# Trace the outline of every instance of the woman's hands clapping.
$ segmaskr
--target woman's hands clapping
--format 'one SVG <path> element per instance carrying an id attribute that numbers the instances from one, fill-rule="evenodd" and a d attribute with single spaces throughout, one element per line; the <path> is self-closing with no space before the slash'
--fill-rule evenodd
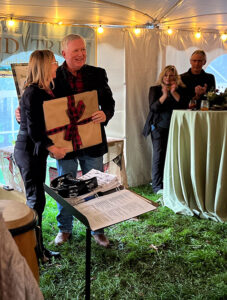
<path id="1" fill-rule="evenodd" d="M 176 101 L 179 102 L 180 98 L 180 96 L 178 92 L 176 91 L 178 87 L 177 83 L 176 82 L 172 82 L 171 84 L 170 91 L 171 94 Z"/>
<path id="2" fill-rule="evenodd" d="M 175 81 L 171 83 L 170 90 L 171 95 L 172 94 L 176 91 L 177 87 L 177 83 Z"/>
<path id="3" fill-rule="evenodd" d="M 173 97 L 176 101 L 179 101 L 180 99 L 180 95 L 178 94 L 176 90 L 177 90 L 178 86 L 176 82 L 174 81 L 172 81 L 169 85 L 165 84 L 162 83 L 162 93 L 163 93 L 159 100 L 161 104 L 163 104 L 165 100 L 166 100 L 168 96 L 168 92 L 170 92 Z"/>
<path id="4" fill-rule="evenodd" d="M 162 95 L 159 99 L 159 101 L 162 105 L 166 99 L 168 95 L 168 86 L 162 83 L 161 85 L 162 87 Z"/>

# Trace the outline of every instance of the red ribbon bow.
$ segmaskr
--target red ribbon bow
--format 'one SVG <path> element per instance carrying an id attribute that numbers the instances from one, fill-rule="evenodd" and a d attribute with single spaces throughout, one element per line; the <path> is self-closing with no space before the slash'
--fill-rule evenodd
<path id="1" fill-rule="evenodd" d="M 82 142 L 78 131 L 78 127 L 77 125 L 79 120 L 83 114 L 85 109 L 85 104 L 80 100 L 77 105 L 76 107 L 75 105 L 75 101 L 73 96 L 69 96 L 68 99 L 68 108 L 67 112 L 70 120 L 70 124 L 67 126 L 64 139 L 68 141 L 72 140 L 74 150 L 79 149 L 82 144 Z"/>
<path id="2" fill-rule="evenodd" d="M 85 105 L 83 101 L 81 99 L 78 103 L 76 107 L 75 104 L 75 100 L 73 95 L 67 97 L 68 101 L 68 108 L 67 113 L 68 115 L 70 120 L 70 124 L 52 129 L 47 131 L 46 134 L 48 135 L 52 135 L 66 129 L 65 135 L 64 139 L 68 141 L 72 140 L 73 147 L 74 151 L 78 150 L 82 144 L 81 138 L 78 131 L 78 125 L 80 125 L 88 123 L 92 120 L 92 117 L 87 118 L 79 122 L 78 121 L 81 117 L 83 114 L 85 109 Z"/>

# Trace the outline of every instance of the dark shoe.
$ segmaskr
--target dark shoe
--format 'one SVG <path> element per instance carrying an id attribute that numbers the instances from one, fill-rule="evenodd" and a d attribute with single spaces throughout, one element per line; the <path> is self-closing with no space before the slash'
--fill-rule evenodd
<path id="1" fill-rule="evenodd" d="M 97 244 L 99 244 L 99 245 L 107 248 L 108 247 L 110 243 L 109 241 L 104 234 L 94 234 L 93 236 Z"/>
<path id="2" fill-rule="evenodd" d="M 56 237 L 55 240 L 55 245 L 60 245 L 66 242 L 71 238 L 72 234 L 67 232 L 59 232 Z"/>
<path id="3" fill-rule="evenodd" d="M 44 247 L 44 251 L 43 252 L 46 257 L 50 259 L 50 258 L 54 257 L 55 258 L 61 258 L 60 252 L 57 252 L 49 250 L 45 248 Z"/>

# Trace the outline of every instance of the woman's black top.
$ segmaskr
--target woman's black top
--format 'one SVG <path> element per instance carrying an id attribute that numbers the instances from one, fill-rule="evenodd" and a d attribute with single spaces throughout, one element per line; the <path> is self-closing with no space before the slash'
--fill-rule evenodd
<path id="1" fill-rule="evenodd" d="M 152 124 L 155 127 L 169 128 L 170 121 L 173 109 L 185 109 L 188 107 L 188 103 L 189 99 L 188 100 L 186 89 L 182 87 L 177 87 L 176 91 L 180 96 L 180 100 L 178 101 L 177 102 L 170 92 L 168 92 L 168 95 L 165 101 L 161 104 L 159 100 L 163 93 L 162 92 L 162 88 L 161 84 L 156 86 L 152 86 L 149 91 L 149 112 L 143 131 L 143 135 L 146 137 L 150 133 Z"/>
<path id="2" fill-rule="evenodd" d="M 37 85 L 31 85 L 25 89 L 20 103 L 21 113 L 20 129 L 18 135 L 15 147 L 16 149 L 20 149 L 26 151 L 31 152 L 35 155 L 43 154 L 47 154 L 48 152 L 46 148 L 54 144 L 47 136 L 46 133 L 44 116 L 43 107 L 43 102 L 53 99 L 53 96 L 47 93 L 44 89 L 40 89 Z"/>

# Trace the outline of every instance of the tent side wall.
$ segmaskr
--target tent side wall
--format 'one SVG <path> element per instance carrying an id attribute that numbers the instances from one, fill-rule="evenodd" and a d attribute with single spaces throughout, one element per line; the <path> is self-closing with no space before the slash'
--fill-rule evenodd
<path id="1" fill-rule="evenodd" d="M 134 35 L 132 31 L 128 31 L 125 35 L 126 73 L 126 148 L 127 168 L 128 182 L 130 186 L 135 186 L 147 183 L 151 181 L 151 169 L 152 149 L 150 135 L 146 140 L 142 135 L 143 128 L 148 111 L 148 97 L 149 87 L 155 84 L 159 74 L 163 67 L 170 64 L 175 65 L 179 73 L 187 71 L 190 66 L 190 57 L 193 51 L 197 49 L 205 49 L 207 56 L 207 63 L 204 68 L 214 59 L 219 56 L 227 53 L 227 42 L 223 43 L 217 34 L 209 33 L 205 34 L 199 41 L 195 40 L 193 32 L 180 32 L 170 37 L 161 31 L 143 29 L 139 37 Z"/>
<path id="2" fill-rule="evenodd" d="M 116 28 L 117 29 L 106 28 L 103 33 L 97 36 L 97 66 L 102 67 L 107 70 L 107 75 L 109 80 L 109 84 L 113 93 L 115 101 L 115 115 L 110 121 L 106 128 L 106 132 L 108 136 L 118 138 L 125 138 L 125 95 L 126 91 L 125 78 L 125 56 L 124 37 L 124 33 L 122 29 Z"/>

